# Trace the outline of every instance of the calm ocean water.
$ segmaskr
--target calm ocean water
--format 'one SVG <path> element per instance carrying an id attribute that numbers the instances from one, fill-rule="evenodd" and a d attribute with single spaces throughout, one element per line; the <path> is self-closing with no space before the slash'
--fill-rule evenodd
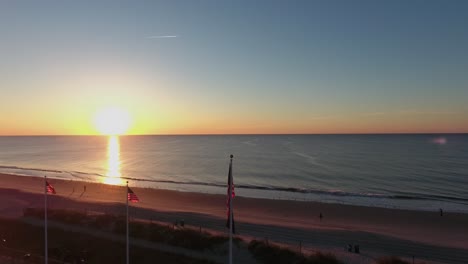
<path id="1" fill-rule="evenodd" d="M 437 210 L 442 207 L 447 211 L 468 212 L 468 134 L 420 135 L 252 135 L 230 136 L 125 136 L 121 137 L 85 136 L 0 137 L 0 172 L 23 175 L 42 176 L 47 173 L 48 177 L 122 184 L 124 179 L 129 179 L 132 186 L 170 189 L 195 192 L 224 193 L 230 154 L 234 155 L 233 169 L 237 195 L 242 196 L 313 201 L 423 210 Z"/>

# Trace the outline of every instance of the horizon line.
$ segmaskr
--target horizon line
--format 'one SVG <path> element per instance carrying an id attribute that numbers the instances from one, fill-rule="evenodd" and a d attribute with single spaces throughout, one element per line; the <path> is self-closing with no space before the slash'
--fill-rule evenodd
<path id="1" fill-rule="evenodd" d="M 387 132 L 379 132 L 375 133 L 230 133 L 223 134 L 217 133 L 204 133 L 182 134 L 184 133 L 178 134 L 177 133 L 171 134 L 129 134 L 113 135 L 91 134 L 51 134 L 11 135 L 0 135 L 0 137 L 38 137 L 45 136 L 43 137 L 52 136 L 102 136 L 106 137 L 111 136 L 253 136 L 258 135 L 256 136 L 293 135 L 430 135 L 441 134 L 448 135 L 450 134 L 455 135 L 468 134 L 468 132 Z"/>

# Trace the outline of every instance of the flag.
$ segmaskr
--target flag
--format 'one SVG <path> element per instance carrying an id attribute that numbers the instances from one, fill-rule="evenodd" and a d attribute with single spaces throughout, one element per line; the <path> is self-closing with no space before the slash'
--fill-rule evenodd
<path id="1" fill-rule="evenodd" d="M 57 194 L 56 193 L 56 192 L 53 186 L 46 181 L 46 189 L 47 193 Z"/>
<path id="2" fill-rule="evenodd" d="M 135 193 L 128 187 L 127 188 L 127 195 L 128 201 L 133 202 L 139 202 L 139 199 Z"/>
<path id="3" fill-rule="evenodd" d="M 231 204 L 231 199 L 233 199 L 235 197 L 235 193 L 233 180 L 232 173 L 232 160 L 233 156 L 231 154 L 231 159 L 229 167 L 228 182 L 226 205 L 227 209 L 227 220 L 226 227 L 229 228 L 230 226 L 230 218 L 232 215 L 232 225 L 233 223 L 232 229 L 232 233 L 235 233 L 235 231 L 234 216 L 233 211 L 231 214 L 230 202 Z"/>

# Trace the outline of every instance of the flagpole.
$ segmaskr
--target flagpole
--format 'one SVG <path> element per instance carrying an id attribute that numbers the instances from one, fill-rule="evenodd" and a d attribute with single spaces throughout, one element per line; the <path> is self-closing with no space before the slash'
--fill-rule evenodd
<path id="1" fill-rule="evenodd" d="M 128 217 L 129 213 L 128 198 L 128 180 L 127 183 L 127 187 L 126 191 L 127 195 L 126 200 L 126 264 L 129 264 L 129 226 Z"/>
<path id="2" fill-rule="evenodd" d="M 44 186 L 43 184 L 44 190 L 44 200 L 45 204 L 44 208 L 44 212 L 45 230 L 44 228 L 45 234 L 45 254 L 44 261 L 45 259 L 45 264 L 48 264 L 48 246 L 47 227 L 47 183 L 46 176 L 44 176 Z"/>
<path id="3" fill-rule="evenodd" d="M 230 220 L 229 227 L 229 264 L 232 264 L 232 240 L 233 222 L 233 217 L 232 204 L 233 200 L 232 195 L 232 186 L 233 182 L 232 175 L 232 162 L 233 156 L 231 153 L 230 158 L 230 173 L 229 178 L 230 176 L 229 183 L 229 222 Z"/>

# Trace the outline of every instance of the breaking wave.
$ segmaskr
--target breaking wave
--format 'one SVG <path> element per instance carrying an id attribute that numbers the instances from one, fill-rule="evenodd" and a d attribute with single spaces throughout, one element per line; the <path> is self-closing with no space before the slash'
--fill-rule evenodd
<path id="1" fill-rule="evenodd" d="M 438 195 L 424 195 L 408 194 L 394 195 L 374 193 L 364 193 L 350 192 L 339 190 L 321 190 L 309 188 L 286 187 L 274 186 L 266 186 L 243 184 L 236 184 L 235 187 L 239 189 L 246 189 L 276 192 L 284 192 L 295 193 L 330 196 L 367 198 L 380 199 L 411 200 L 444 201 L 468 205 L 468 199 L 464 198 Z M 48 175 L 52 178 L 66 178 L 85 180 L 96 181 L 96 178 L 107 178 L 108 176 L 102 174 L 77 171 L 71 171 L 47 169 L 35 168 L 30 168 L 14 166 L 0 166 L 0 171 L 10 174 L 33 176 L 39 176 L 28 172 L 44 172 L 53 173 L 56 175 Z M 159 183 L 179 185 L 206 186 L 210 187 L 225 188 L 227 184 L 223 183 L 219 183 L 195 181 L 180 181 L 160 179 L 153 179 L 130 177 L 119 177 L 122 179 L 140 182 Z M 64 177 L 63 174 L 71 176 L 72 177 Z"/>

